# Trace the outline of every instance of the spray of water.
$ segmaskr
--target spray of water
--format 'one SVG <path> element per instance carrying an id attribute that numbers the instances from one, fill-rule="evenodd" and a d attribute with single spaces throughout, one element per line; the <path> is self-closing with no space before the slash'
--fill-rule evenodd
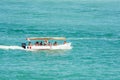
<path id="1" fill-rule="evenodd" d="M 0 49 L 6 49 L 4 50 L 12 49 L 13 50 L 18 49 L 19 50 L 23 50 L 23 48 L 19 46 L 10 46 L 0 45 Z"/>

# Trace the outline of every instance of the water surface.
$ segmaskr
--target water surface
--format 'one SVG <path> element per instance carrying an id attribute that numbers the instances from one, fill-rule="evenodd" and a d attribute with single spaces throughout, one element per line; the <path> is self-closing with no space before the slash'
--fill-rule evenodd
<path id="1" fill-rule="evenodd" d="M 72 42 L 73 49 L 64 51 L 27 51 L 19 49 L 13 48 L 6 49 L 0 48 L 0 79 L 3 80 L 60 80 L 119 80 L 120 78 L 120 22 L 120 9 L 119 0 L 90 0 L 92 1 L 84 0 L 28 0 L 22 0 L 18 1 L 14 0 L 1 0 L 0 3 L 0 41 L 0 46 L 21 46 L 21 42 L 26 42 L 25 39 L 27 37 L 46 37 L 50 36 L 59 37 L 66 37 L 68 42 Z"/>

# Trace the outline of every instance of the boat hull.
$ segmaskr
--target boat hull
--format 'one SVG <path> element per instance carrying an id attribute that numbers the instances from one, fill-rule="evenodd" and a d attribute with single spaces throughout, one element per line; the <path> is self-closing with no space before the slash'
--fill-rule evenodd
<path id="1" fill-rule="evenodd" d="M 61 50 L 62 48 L 62 50 L 67 49 L 72 49 L 71 44 L 72 43 L 66 43 L 66 44 L 54 46 L 53 45 L 51 46 L 34 46 L 36 45 L 30 46 L 26 46 L 26 49 L 29 50 L 59 50 L 57 49 Z"/>

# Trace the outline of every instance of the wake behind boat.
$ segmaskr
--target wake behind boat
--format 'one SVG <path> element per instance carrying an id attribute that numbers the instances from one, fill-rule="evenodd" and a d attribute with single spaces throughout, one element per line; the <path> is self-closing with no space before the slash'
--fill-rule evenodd
<path id="1" fill-rule="evenodd" d="M 58 50 L 58 49 L 62 49 L 63 51 L 64 49 L 72 49 L 72 47 L 71 47 L 71 43 L 66 42 L 66 38 L 63 37 L 41 37 L 39 38 L 37 37 L 38 38 L 34 37 L 34 38 L 27 38 L 28 41 L 30 42 L 28 42 L 28 45 L 26 43 L 22 43 L 22 48 L 27 50 Z M 60 44 L 57 43 L 57 41 L 56 41 L 52 44 L 52 42 L 49 42 L 54 40 L 59 40 L 60 42 L 61 40 L 64 41 L 64 43 Z M 35 40 L 36 42 L 35 44 L 32 44 L 32 42 L 30 41 Z M 36 40 L 37 40 L 37 41 Z M 39 40 L 39 41 L 38 41 Z"/>

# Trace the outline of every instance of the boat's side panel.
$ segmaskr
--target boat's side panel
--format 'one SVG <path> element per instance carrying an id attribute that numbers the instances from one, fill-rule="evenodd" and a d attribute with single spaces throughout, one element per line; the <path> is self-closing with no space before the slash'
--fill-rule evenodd
<path id="1" fill-rule="evenodd" d="M 27 48 L 27 49 L 36 50 L 50 50 L 63 49 L 71 49 L 72 47 L 71 48 L 71 43 L 67 43 L 63 45 L 51 46 L 32 46 Z"/>

